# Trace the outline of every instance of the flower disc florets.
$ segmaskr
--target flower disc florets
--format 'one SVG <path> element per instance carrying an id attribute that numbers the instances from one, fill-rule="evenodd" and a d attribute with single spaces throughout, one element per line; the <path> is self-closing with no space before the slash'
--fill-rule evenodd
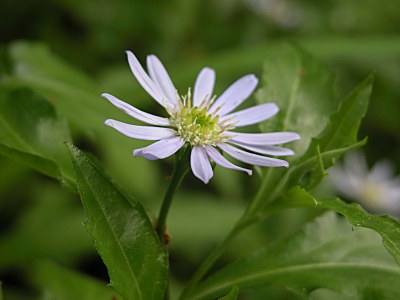
<path id="1" fill-rule="evenodd" d="M 192 146 L 214 146 L 220 142 L 225 142 L 230 138 L 223 135 L 223 132 L 228 129 L 234 127 L 231 125 L 220 124 L 218 115 L 210 114 L 208 110 L 213 101 L 211 100 L 207 105 L 205 100 L 199 106 L 192 107 L 192 105 L 190 90 L 187 95 L 178 99 L 178 107 L 175 112 L 170 113 L 171 117 L 170 119 L 172 123 L 176 127 L 178 135 L 186 142 Z"/>

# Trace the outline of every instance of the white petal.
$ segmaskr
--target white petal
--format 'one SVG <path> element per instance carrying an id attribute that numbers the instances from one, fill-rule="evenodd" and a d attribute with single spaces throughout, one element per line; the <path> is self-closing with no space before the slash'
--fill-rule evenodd
<path id="1" fill-rule="evenodd" d="M 179 150 L 183 146 L 184 142 L 180 137 L 173 137 L 171 138 L 163 139 L 150 145 L 146 147 L 134 150 L 133 155 L 136 156 L 141 156 L 149 160 L 163 159 L 170 156 Z"/>
<path id="2" fill-rule="evenodd" d="M 138 81 L 148 94 L 155 99 L 158 103 L 164 107 L 173 108 L 173 106 L 167 98 L 162 92 L 159 88 L 152 80 L 144 70 L 135 56 L 131 51 L 126 51 L 128 57 L 128 61 L 132 72 Z"/>
<path id="3" fill-rule="evenodd" d="M 169 128 L 165 128 L 146 126 L 139 126 L 128 124 L 110 119 L 105 120 L 105 125 L 109 126 L 114 128 L 121 133 L 129 137 L 138 139 L 147 140 L 158 140 L 166 138 L 175 136 L 177 132 Z"/>
<path id="4" fill-rule="evenodd" d="M 215 80 L 215 71 L 212 69 L 207 67 L 202 69 L 197 78 L 195 83 L 193 97 L 193 106 L 199 106 L 202 102 L 204 100 L 208 101 L 212 96 Z"/>
<path id="5" fill-rule="evenodd" d="M 267 119 L 275 115 L 280 109 L 273 103 L 267 103 L 259 105 L 249 108 L 221 117 L 220 120 L 221 122 L 228 119 L 233 120 L 229 123 L 233 123 L 237 127 L 249 125 L 258 123 Z"/>
<path id="6" fill-rule="evenodd" d="M 249 145 L 276 145 L 285 143 L 300 139 L 299 134 L 292 132 L 284 132 L 262 133 L 243 133 L 226 131 L 223 135 L 232 136 L 234 137 L 229 140 L 237 143 L 243 143 Z"/>
<path id="7" fill-rule="evenodd" d="M 263 156 L 250 153 L 243 151 L 225 143 L 218 143 L 217 146 L 231 156 L 236 159 L 244 162 L 250 164 L 259 166 L 270 167 L 281 167 L 279 166 L 287 167 L 289 166 L 288 162 L 279 159 L 271 158 Z"/>
<path id="8" fill-rule="evenodd" d="M 212 177 L 213 175 L 213 171 L 206 152 L 204 148 L 199 146 L 195 146 L 192 150 L 191 155 L 191 167 L 193 174 L 207 184 Z"/>
<path id="9" fill-rule="evenodd" d="M 170 119 L 159 117 L 160 116 L 155 116 L 142 111 L 128 104 L 109 94 L 105 93 L 104 92 L 101 96 L 109 101 L 115 106 L 130 116 L 138 120 L 149 124 L 163 126 L 170 126 L 171 124 L 169 120 Z"/>
<path id="10" fill-rule="evenodd" d="M 263 154 L 278 156 L 283 156 L 294 155 L 294 153 L 291 149 L 280 147 L 268 145 L 250 145 L 240 142 L 234 142 L 231 140 L 228 141 L 231 142 L 231 143 L 251 151 Z"/>
<path id="11" fill-rule="evenodd" d="M 252 175 L 252 170 L 242 168 L 235 165 L 229 161 L 218 152 L 214 147 L 210 146 L 206 146 L 205 149 L 210 158 L 217 164 L 221 166 L 226 168 L 231 169 L 247 172 L 249 174 L 247 175 Z"/>
<path id="12" fill-rule="evenodd" d="M 158 86 L 163 93 L 168 99 L 174 106 L 177 102 L 177 91 L 171 80 L 169 75 L 165 68 L 159 59 L 154 55 L 149 55 L 147 58 L 147 65 L 149 73 L 151 78 Z"/>
<path id="13" fill-rule="evenodd" d="M 254 75 L 250 74 L 243 77 L 239 79 L 230 86 L 225 91 L 215 102 L 211 107 L 209 111 L 211 114 L 219 108 L 218 115 L 222 116 L 232 111 L 251 95 L 258 83 L 258 79 Z"/>

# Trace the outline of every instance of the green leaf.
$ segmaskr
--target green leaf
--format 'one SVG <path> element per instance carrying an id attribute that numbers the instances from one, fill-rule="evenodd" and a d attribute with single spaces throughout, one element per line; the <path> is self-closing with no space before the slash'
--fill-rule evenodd
<path id="1" fill-rule="evenodd" d="M 278 201 L 282 206 L 291 207 L 297 206 L 321 208 L 333 210 L 345 216 L 352 225 L 358 227 L 363 227 L 371 229 L 378 233 L 382 238 L 383 245 L 395 259 L 400 266 L 400 222 L 388 216 L 379 216 L 371 214 L 362 209 L 360 205 L 356 203 L 347 204 L 339 199 L 324 199 L 318 200 L 308 193 L 303 189 L 296 187 L 291 190 L 283 197 Z"/>
<path id="2" fill-rule="evenodd" d="M 35 280 L 42 289 L 43 290 L 45 299 L 64 300 L 101 300 L 122 299 L 112 288 L 107 286 L 105 283 L 86 275 L 66 268 L 49 261 L 42 261 L 37 264 L 35 272 Z"/>
<path id="3" fill-rule="evenodd" d="M 257 92 L 257 99 L 259 103 L 274 102 L 281 108 L 278 115 L 268 120 L 262 124 L 261 129 L 264 132 L 289 131 L 299 132 L 301 136 L 301 140 L 297 141 L 290 146 L 296 153 L 296 157 L 301 156 L 307 148 L 312 138 L 321 132 L 327 123 L 329 116 L 336 110 L 336 102 L 333 96 L 333 76 L 324 65 L 308 54 L 300 49 L 292 46 L 287 45 L 282 47 L 278 55 L 274 54 L 269 57 L 264 65 L 263 79 L 263 87 Z"/>
<path id="4" fill-rule="evenodd" d="M 372 231 L 361 228 L 354 229 L 342 218 L 331 212 L 326 214 L 307 225 L 294 235 L 267 247 L 251 255 L 232 263 L 209 277 L 201 283 L 197 287 L 187 298 L 192 300 L 203 299 L 212 299 L 226 293 L 233 284 L 238 285 L 241 290 L 273 283 L 283 285 L 305 299 L 315 290 L 321 288 L 329 289 L 346 297 L 352 297 L 359 300 L 369 297 L 375 299 L 400 299 L 400 288 L 398 284 L 400 277 L 400 270 L 393 260 L 380 244 L 378 236 Z"/>
<path id="5" fill-rule="evenodd" d="M 373 76 L 368 76 L 365 80 L 358 85 L 343 101 L 340 105 L 336 113 L 332 115 L 328 124 L 324 130 L 317 138 L 313 139 L 309 148 L 305 154 L 300 160 L 298 165 L 306 164 L 311 160 L 315 160 L 320 156 L 321 163 L 324 169 L 331 167 L 334 161 L 339 155 L 327 156 L 323 156 L 324 153 L 356 144 L 358 138 L 357 136 L 361 121 L 365 115 L 367 110 L 372 89 L 373 81 Z M 321 172 L 317 171 L 318 167 L 308 168 L 307 172 L 303 171 L 302 186 L 307 187 L 311 187 L 315 185 L 322 179 Z"/>
<path id="6" fill-rule="evenodd" d="M 225 296 L 219 299 L 220 300 L 236 300 L 238 296 L 239 292 L 239 288 L 235 285 L 234 285 L 229 293 Z"/>
<path id="7" fill-rule="evenodd" d="M 69 148 L 73 162 L 78 187 L 87 218 L 85 225 L 88 232 L 92 238 L 98 251 L 107 267 L 109 273 L 111 284 L 121 295 L 125 299 L 162 299 L 166 288 L 168 264 L 168 256 L 166 248 L 162 247 L 153 227 L 142 206 L 136 199 L 127 198 L 109 180 L 98 165 L 84 154 L 80 150 L 69 144 Z"/>
<path id="8" fill-rule="evenodd" d="M 248 214 L 269 215 L 269 210 L 268 205 L 272 201 L 277 199 L 284 192 L 297 185 L 308 188 L 315 186 L 325 175 L 325 170 L 333 165 L 334 161 L 349 150 L 362 146 L 367 139 L 357 142 L 357 133 L 362 119 L 365 115 L 368 105 L 373 81 L 372 76 L 369 76 L 346 97 L 341 103 L 335 113 L 331 115 L 328 123 L 324 129 L 317 137 L 312 139 L 308 149 L 303 156 L 291 164 L 288 170 L 271 170 L 263 180 L 263 184 L 257 196 L 248 211 Z"/>
<path id="9" fill-rule="evenodd" d="M 69 159 L 64 143 L 71 140 L 67 123 L 64 119 L 59 118 L 56 114 L 51 104 L 44 99 L 26 89 L 8 91 L 0 90 L 0 125 L 2 128 L 0 135 L 0 153 L 13 159 L 18 160 L 28 165 L 49 176 L 55 177 L 68 187 L 74 188 L 74 181 L 72 172 L 72 165 Z"/>

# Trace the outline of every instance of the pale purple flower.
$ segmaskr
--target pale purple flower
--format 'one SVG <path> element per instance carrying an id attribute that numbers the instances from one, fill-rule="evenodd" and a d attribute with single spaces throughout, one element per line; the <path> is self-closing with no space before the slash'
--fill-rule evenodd
<path id="1" fill-rule="evenodd" d="M 134 156 L 142 156 L 148 160 L 162 159 L 170 156 L 175 153 L 186 144 L 191 147 L 191 168 L 195 176 L 207 184 L 213 175 L 210 160 L 223 167 L 247 172 L 250 176 L 253 171 L 238 166 L 227 160 L 221 153 L 222 150 L 235 159 L 252 165 L 268 167 L 288 167 L 288 162 L 284 160 L 263 156 L 265 155 L 283 156 L 295 154 L 292 150 L 276 146 L 299 139 L 299 134 L 292 132 L 257 133 L 241 133 L 232 131 L 234 128 L 259 123 L 275 115 L 279 109 L 274 103 L 268 103 L 262 104 L 235 112 L 232 111 L 245 101 L 253 92 L 258 82 L 257 78 L 252 74 L 244 76 L 235 82 L 218 97 L 213 96 L 213 91 L 215 80 L 215 73 L 213 69 L 203 67 L 196 80 L 192 97 L 190 89 L 185 96 L 179 96 L 166 70 L 158 58 L 152 54 L 147 57 L 147 65 L 148 73 L 144 70 L 135 56 L 132 52 L 127 51 L 128 61 L 133 74 L 148 94 L 164 107 L 168 114 L 168 118 L 160 117 L 141 111 L 109 94 L 101 94 L 112 104 L 132 117 L 153 126 L 140 126 L 123 123 L 112 119 L 105 120 L 105 124 L 114 128 L 128 137 L 145 140 L 155 140 L 156 142 L 146 147 L 134 150 Z"/>
<path id="2" fill-rule="evenodd" d="M 400 215 L 400 177 L 394 177 L 393 166 L 387 161 L 379 161 L 369 170 L 367 163 L 363 154 L 359 152 L 352 152 L 345 157 L 343 165 L 334 167 L 331 172 L 331 179 L 336 188 L 345 196 L 350 199 L 360 202 L 365 208 L 378 213 L 386 213 L 398 216 Z"/>

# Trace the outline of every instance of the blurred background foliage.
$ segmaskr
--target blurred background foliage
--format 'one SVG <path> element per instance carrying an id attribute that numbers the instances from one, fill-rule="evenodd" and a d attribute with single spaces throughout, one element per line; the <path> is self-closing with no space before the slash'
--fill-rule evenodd
<path id="1" fill-rule="evenodd" d="M 163 61 L 177 87 L 183 93 L 193 84 L 197 74 L 204 65 L 217 70 L 216 95 L 234 80 L 249 72 L 261 75 L 266 54 L 278 53 L 284 43 L 291 42 L 300 46 L 323 62 L 336 76 L 335 94 L 339 100 L 370 72 L 375 72 L 375 83 L 369 111 L 361 129 L 362 136 L 369 135 L 369 142 L 364 149 L 370 164 L 382 158 L 391 159 L 398 174 L 400 167 L 400 2 L 393 0 L 332 0 L 328 1 L 252 0 L 219 0 L 119 1 L 36 0 L 22 1 L 2 0 L 0 12 L 0 85 L 6 91 L 22 86 L 33 98 L 44 97 L 53 113 L 65 118 L 70 131 L 61 129 L 63 140 L 69 140 L 69 134 L 78 146 L 92 153 L 104 164 L 107 171 L 126 191 L 134 195 L 148 208 L 150 215 L 155 216 L 171 170 L 171 160 L 153 162 L 131 157 L 131 150 L 146 144 L 141 141 L 126 139 L 102 124 L 107 117 L 133 122 L 99 96 L 103 92 L 108 92 L 148 112 L 160 113 L 160 109 L 142 90 L 131 74 L 123 51 L 130 48 L 143 63 L 147 54 L 154 53 Z M 48 259 L 107 281 L 106 270 L 83 229 L 83 212 L 77 195 L 68 183 L 70 168 L 64 157 L 55 157 L 61 161 L 64 188 L 57 182 L 10 158 L 0 155 L 0 275 L 6 299 L 50 299 L 43 289 L 51 280 L 43 274 L 52 270 L 43 266 L 40 259 Z M 169 221 L 169 230 L 172 236 L 171 255 L 173 293 L 181 288 L 198 263 L 227 232 L 243 210 L 246 200 L 254 194 L 258 178 L 216 167 L 214 179 L 206 186 L 191 175 L 187 177 L 173 205 Z M 240 236 L 225 259 L 238 257 L 273 239 L 282 238 L 319 213 L 304 209 L 284 212 L 268 220 L 261 226 L 248 230 Z M 274 299 L 294 299 L 292 295 L 275 285 L 244 294 L 251 299 L 262 299 L 267 292 Z M 7 105 L 2 103 L 0 137 L 6 139 Z M 38 154 L 54 150 L 38 148 L 32 136 L 32 145 L 22 145 Z M 29 132 L 30 124 L 21 116 L 20 132 Z M 18 95 L 12 94 L 15 98 L 8 105 L 18 105 Z M 6 145 L 15 145 L 16 141 L 7 140 Z"/>

